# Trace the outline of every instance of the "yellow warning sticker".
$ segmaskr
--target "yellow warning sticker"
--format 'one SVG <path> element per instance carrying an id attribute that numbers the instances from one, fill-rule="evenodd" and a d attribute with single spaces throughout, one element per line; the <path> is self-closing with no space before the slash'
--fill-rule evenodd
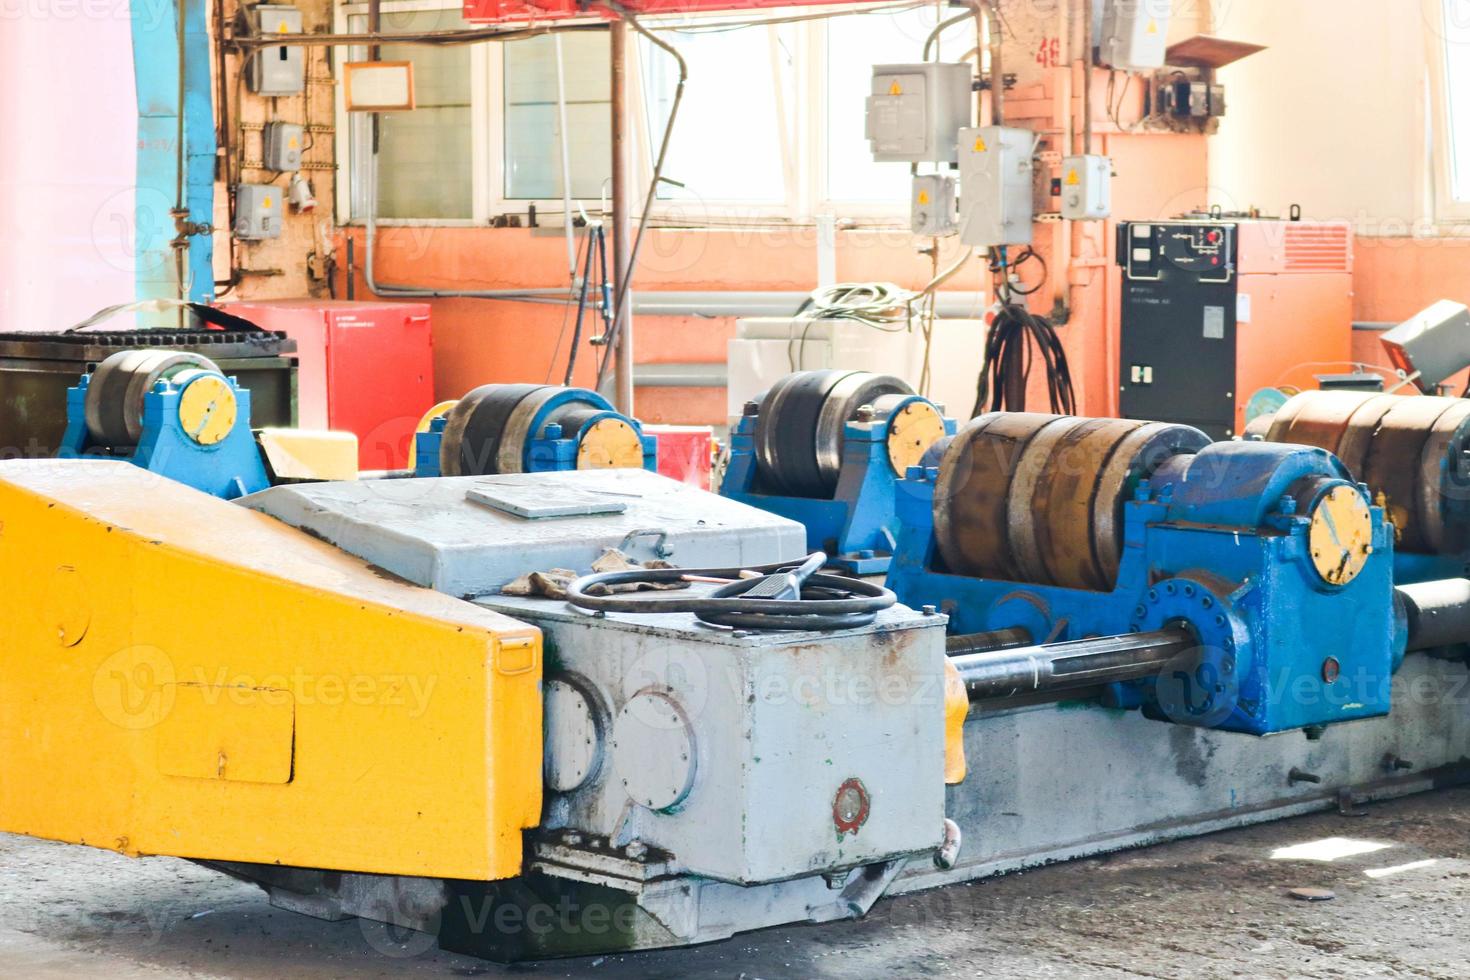
<path id="1" fill-rule="evenodd" d="M 1068 171 L 1065 179 L 1065 183 L 1070 186 L 1076 186 L 1079 182 L 1078 172 L 1074 169 L 1073 169 Z"/>
<path id="2" fill-rule="evenodd" d="M 1157 21 L 1151 19 L 1148 23 L 1145 32 L 1151 35 L 1156 35 L 1158 31 Z"/>
<path id="3" fill-rule="evenodd" d="M 921 190 L 918 194 L 917 199 L 917 203 L 921 205 L 926 205 L 930 203 L 930 199 L 927 191 Z"/>
<path id="4" fill-rule="evenodd" d="M 268 196 L 263 199 L 262 204 L 263 209 L 269 209 L 273 207 L 273 199 Z"/>
<path id="5" fill-rule="evenodd" d="M 889 96 L 898 96 L 903 94 L 902 85 L 896 80 L 891 83 L 889 90 Z"/>
<path id="6" fill-rule="evenodd" d="M 293 137 L 288 142 L 289 148 L 293 150 L 297 149 L 299 146 L 299 141 Z"/>
<path id="7" fill-rule="evenodd" d="M 980 153 L 987 152 L 988 148 L 983 138 L 977 136 L 974 143 L 973 152 Z"/>
<path id="8" fill-rule="evenodd" d="M 283 34 L 290 33 L 287 23 L 283 20 L 277 24 L 277 32 Z"/>

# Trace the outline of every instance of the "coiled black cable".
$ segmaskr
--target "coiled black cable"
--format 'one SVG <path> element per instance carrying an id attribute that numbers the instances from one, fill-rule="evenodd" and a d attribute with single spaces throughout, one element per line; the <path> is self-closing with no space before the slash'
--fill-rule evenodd
<path id="1" fill-rule="evenodd" d="M 1010 259 L 1006 246 L 989 249 L 988 258 L 996 298 L 1000 306 L 990 326 L 972 417 L 993 411 L 1024 411 L 1032 357 L 1033 343 L 1045 367 L 1050 411 L 1056 414 L 1075 415 L 1075 394 L 1065 353 L 1054 324 L 1046 317 L 1031 313 L 1023 304 L 1013 301 L 1014 296 L 1028 296 L 1037 291 L 1047 278 L 1046 264 L 1039 254 L 1027 246 Z M 1041 279 L 1029 289 L 1021 286 L 1016 271 L 1029 261 L 1041 264 Z"/>
<path id="2" fill-rule="evenodd" d="M 574 606 L 599 612 L 654 614 L 691 613 L 703 623 L 736 629 L 794 631 L 854 629 L 872 623 L 878 612 L 896 604 L 896 594 L 882 586 L 857 579 L 815 572 L 828 559 L 824 553 L 816 552 L 799 560 L 745 568 L 693 569 L 683 568 L 634 569 L 593 574 L 578 579 L 567 588 L 567 601 Z M 704 595 L 657 596 L 591 595 L 587 591 L 597 586 L 685 582 L 689 577 L 736 580 Z M 799 592 L 799 598 L 749 596 L 750 591 L 768 588 L 773 584 L 786 587 L 786 596 Z M 759 577 L 741 578 L 742 573 L 758 573 Z"/>

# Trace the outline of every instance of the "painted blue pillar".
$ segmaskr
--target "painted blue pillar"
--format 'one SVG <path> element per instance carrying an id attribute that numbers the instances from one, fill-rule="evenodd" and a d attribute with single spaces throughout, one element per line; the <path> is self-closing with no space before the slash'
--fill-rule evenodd
<path id="1" fill-rule="evenodd" d="M 200 228 L 212 224 L 216 144 L 211 89 L 211 53 L 206 0 L 132 0 L 130 9 L 138 109 L 137 188 L 135 211 L 136 292 L 139 299 L 178 297 L 180 268 L 172 243 L 179 233 L 174 214 L 180 161 L 178 126 L 180 112 L 184 119 L 183 164 L 187 221 Z M 213 240 L 209 233 L 188 234 L 183 266 L 184 297 L 204 303 L 213 298 Z M 182 15 L 184 28 L 184 86 L 182 106 L 179 99 L 179 19 Z"/>

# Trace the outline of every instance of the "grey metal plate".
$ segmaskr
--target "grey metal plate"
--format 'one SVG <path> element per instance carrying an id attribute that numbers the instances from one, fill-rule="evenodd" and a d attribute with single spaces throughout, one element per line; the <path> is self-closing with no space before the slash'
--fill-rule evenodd
<path id="1" fill-rule="evenodd" d="M 606 548 L 619 548 L 639 562 L 659 556 L 685 567 L 747 566 L 791 559 L 806 554 L 805 530 L 797 523 L 646 471 L 629 469 L 507 475 L 496 479 L 544 496 L 564 488 L 596 492 L 627 503 L 624 513 L 561 518 L 556 520 L 527 520 L 466 500 L 466 493 L 485 477 L 385 480 L 279 486 L 245 498 L 238 502 L 305 530 L 404 579 L 457 596 L 489 595 L 526 572 L 561 567 L 586 572 Z"/>
<path id="2" fill-rule="evenodd" d="M 466 499 L 524 519 L 539 519 L 624 513 L 627 509 L 627 501 L 611 494 L 593 489 L 562 486 L 548 488 L 500 478 L 482 478 L 466 491 Z"/>

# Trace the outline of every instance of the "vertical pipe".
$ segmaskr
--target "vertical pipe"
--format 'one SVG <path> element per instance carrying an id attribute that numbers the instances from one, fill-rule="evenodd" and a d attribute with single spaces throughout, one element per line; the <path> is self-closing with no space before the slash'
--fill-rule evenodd
<path id="1" fill-rule="evenodd" d="M 1093 133 L 1091 89 L 1094 60 L 1093 34 L 1094 30 L 1094 0 L 1083 0 L 1083 103 L 1082 107 L 1083 123 L 1083 152 L 1090 155 L 1092 151 L 1092 137 Z"/>
<path id="2" fill-rule="evenodd" d="M 991 85 L 990 89 L 993 121 L 998 126 L 1004 124 L 1004 102 L 1005 80 L 1002 57 L 1002 23 L 999 0 L 989 0 L 989 42 Z"/>
<path id="3" fill-rule="evenodd" d="M 562 37 L 559 32 L 553 35 L 556 66 L 557 104 L 560 152 L 561 184 L 563 207 L 563 225 L 569 272 L 569 282 L 574 289 L 577 283 L 577 260 L 571 206 L 569 136 L 566 105 L 566 91 Z"/>
<path id="4" fill-rule="evenodd" d="M 629 266 L 632 210 L 628 130 L 629 120 L 627 73 L 628 27 L 622 19 L 616 19 L 610 25 L 611 65 L 611 197 L 613 236 L 613 253 L 617 292 L 621 293 L 622 301 L 618 310 L 614 312 L 614 322 L 619 325 L 615 349 L 607 353 L 614 358 L 615 396 L 613 400 L 618 411 L 630 416 L 634 415 L 633 345 L 634 339 L 631 284 L 623 286 L 633 273 Z"/>

